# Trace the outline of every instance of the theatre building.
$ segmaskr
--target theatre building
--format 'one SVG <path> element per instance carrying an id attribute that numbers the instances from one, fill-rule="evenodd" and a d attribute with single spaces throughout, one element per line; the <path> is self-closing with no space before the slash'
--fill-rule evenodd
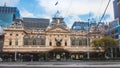
<path id="1" fill-rule="evenodd" d="M 50 23 L 49 19 L 45 19 L 27 18 L 23 18 L 22 20 L 18 19 L 15 20 L 12 25 L 9 26 L 5 28 L 4 43 L 2 51 L 2 57 L 4 61 L 37 61 L 52 60 L 56 60 L 60 61 L 65 60 L 78 60 L 87 58 L 88 56 L 91 58 L 97 56 L 103 56 L 101 55 L 103 51 L 102 49 L 100 50 L 94 49 L 96 48 L 92 46 L 91 42 L 95 39 L 99 39 L 103 37 L 103 33 L 102 35 L 100 31 L 95 31 L 91 29 L 87 30 L 88 31 L 78 30 L 73 30 L 67 27 L 66 23 L 64 22 L 64 18 L 58 17 L 53 17 L 51 22 Z"/>

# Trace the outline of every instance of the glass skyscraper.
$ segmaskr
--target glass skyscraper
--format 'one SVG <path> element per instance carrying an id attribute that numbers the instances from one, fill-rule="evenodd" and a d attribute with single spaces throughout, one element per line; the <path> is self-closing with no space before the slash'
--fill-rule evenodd
<path id="1" fill-rule="evenodd" d="M 4 6 L 0 6 L 0 24 L 2 27 L 6 27 L 6 26 L 11 24 L 16 18 L 20 18 L 20 14 L 18 9 L 16 8 L 18 7 L 10 7 Z"/>
<path id="2" fill-rule="evenodd" d="M 114 19 L 118 18 L 118 4 L 117 6 L 118 0 L 114 0 L 113 3 L 114 15 Z"/>

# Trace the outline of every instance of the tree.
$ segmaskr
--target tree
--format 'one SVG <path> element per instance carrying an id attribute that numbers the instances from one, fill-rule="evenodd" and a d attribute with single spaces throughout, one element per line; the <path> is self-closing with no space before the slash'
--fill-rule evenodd
<path id="1" fill-rule="evenodd" d="M 94 47 L 95 45 L 95 48 L 99 49 L 100 47 L 104 49 L 105 53 L 105 58 L 106 56 L 106 54 L 109 53 L 109 48 L 110 50 L 111 55 L 110 53 L 112 59 L 113 57 L 113 47 L 117 47 L 117 41 L 114 39 L 110 37 L 104 37 L 101 39 L 97 40 L 93 40 L 92 43 Z"/>
<path id="2" fill-rule="evenodd" d="M 114 39 L 110 37 L 103 37 L 101 40 L 102 43 L 100 44 L 104 44 L 101 46 L 103 46 L 105 51 L 105 55 L 106 57 L 106 53 L 110 53 L 112 59 L 113 57 L 113 47 L 117 47 L 117 41 Z M 110 48 L 110 52 L 109 50 Z"/>
<path id="3" fill-rule="evenodd" d="M 114 39 L 110 37 L 102 37 L 104 38 L 100 39 L 103 44 L 104 42 L 104 45 L 103 45 L 105 48 L 117 46 L 117 41 Z"/>
<path id="4" fill-rule="evenodd" d="M 95 40 L 93 40 L 92 43 L 93 43 L 95 47 L 101 46 L 101 41 L 97 39 Z"/>
<path id="5" fill-rule="evenodd" d="M 100 50 L 101 45 L 102 46 L 101 42 L 102 44 L 101 40 L 96 39 L 92 41 L 92 43 L 95 48 L 95 49 Z"/>

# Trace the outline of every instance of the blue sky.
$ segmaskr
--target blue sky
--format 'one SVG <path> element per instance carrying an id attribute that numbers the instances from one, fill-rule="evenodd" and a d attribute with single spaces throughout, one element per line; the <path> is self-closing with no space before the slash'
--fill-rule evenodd
<path id="1" fill-rule="evenodd" d="M 70 28 L 71 26 L 72 25 L 74 21 L 88 21 L 89 17 L 91 19 L 93 19 L 98 22 L 104 11 L 105 7 L 107 4 L 108 0 L 4 0 L 0 0 L 0 6 L 3 6 L 5 2 L 7 6 L 11 6 L 18 7 L 18 8 L 20 11 L 22 17 L 27 17 L 42 18 L 47 18 L 52 19 L 52 18 L 55 14 L 58 9 L 60 12 L 60 16 L 64 17 L 66 19 L 64 19 L 66 23 Z M 114 17 L 113 13 L 113 9 L 112 0 L 108 8 L 108 9 L 104 18 L 104 22 L 108 22 L 113 20 L 114 18 L 112 17 Z M 55 7 L 55 3 L 58 1 L 58 3 Z"/>

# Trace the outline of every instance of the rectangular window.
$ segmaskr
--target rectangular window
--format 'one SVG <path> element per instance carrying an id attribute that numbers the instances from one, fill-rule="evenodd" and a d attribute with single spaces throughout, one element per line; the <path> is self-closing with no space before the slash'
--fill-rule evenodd
<path id="1" fill-rule="evenodd" d="M 18 44 L 18 40 L 16 40 L 15 43 L 16 47 Z"/>
<path id="2" fill-rule="evenodd" d="M 67 42 L 65 42 L 65 46 L 67 46 Z"/>
<path id="3" fill-rule="evenodd" d="M 52 46 L 52 42 L 50 40 L 49 45 Z"/>
<path id="4" fill-rule="evenodd" d="M 82 39 L 80 39 L 79 42 L 79 46 L 82 46 Z"/>
<path id="5" fill-rule="evenodd" d="M 12 44 L 12 40 L 9 40 L 9 44 L 11 47 Z"/>

